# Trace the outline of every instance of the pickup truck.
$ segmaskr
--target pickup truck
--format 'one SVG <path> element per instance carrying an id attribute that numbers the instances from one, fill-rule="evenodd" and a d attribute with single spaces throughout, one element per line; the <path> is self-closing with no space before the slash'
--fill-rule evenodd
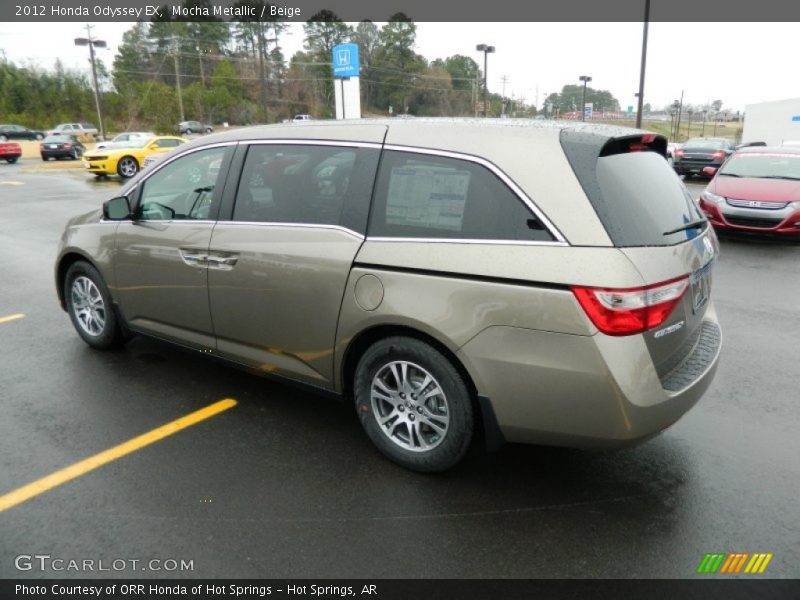
<path id="1" fill-rule="evenodd" d="M 0 160 L 4 159 L 9 163 L 16 163 L 22 154 L 21 146 L 19 144 L 11 142 L 2 142 L 0 145 Z"/>
<path id="2" fill-rule="evenodd" d="M 84 122 L 82 123 L 64 123 L 56 125 L 55 127 L 47 132 L 47 135 L 60 134 L 65 134 L 91 136 L 94 137 L 98 135 L 98 131 L 93 124 Z"/>

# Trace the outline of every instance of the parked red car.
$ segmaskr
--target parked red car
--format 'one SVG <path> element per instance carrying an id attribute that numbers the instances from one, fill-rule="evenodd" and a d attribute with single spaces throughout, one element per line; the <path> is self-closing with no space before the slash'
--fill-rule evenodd
<path id="1" fill-rule="evenodd" d="M 716 229 L 768 234 L 800 235 L 800 148 L 772 147 L 748 147 L 738 151 L 717 171 L 712 167 L 705 167 L 704 174 L 714 177 L 700 197 L 700 206 L 712 224 Z"/>
<path id="2" fill-rule="evenodd" d="M 2 142 L 0 145 L 0 159 L 4 159 L 9 163 L 15 163 L 21 157 L 22 153 L 21 147 L 18 143 Z"/>

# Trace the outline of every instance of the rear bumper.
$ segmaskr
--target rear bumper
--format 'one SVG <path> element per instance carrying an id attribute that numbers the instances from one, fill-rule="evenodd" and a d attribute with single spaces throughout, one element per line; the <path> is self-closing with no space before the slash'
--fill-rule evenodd
<path id="1" fill-rule="evenodd" d="M 708 176 L 702 172 L 702 169 L 709 166 L 718 169 L 723 164 L 720 162 L 693 161 L 679 160 L 673 160 L 673 169 L 680 175 L 691 175 L 705 177 L 709 179 L 713 176 Z"/>
<path id="2" fill-rule="evenodd" d="M 721 338 L 713 306 L 709 306 L 704 318 L 705 330 L 684 363 L 660 379 L 642 336 L 610 337 L 599 333 L 593 336 L 571 335 L 509 327 L 490 327 L 462 347 L 457 354 L 472 375 L 480 394 L 489 397 L 499 430 L 507 441 L 588 448 L 622 446 L 645 440 L 673 424 L 695 404 L 711 384 L 715 374 L 721 349 Z"/>
<path id="3" fill-rule="evenodd" d="M 49 158 L 72 157 L 74 156 L 74 150 L 70 149 L 71 150 L 44 150 L 40 151 L 41 156 Z"/>

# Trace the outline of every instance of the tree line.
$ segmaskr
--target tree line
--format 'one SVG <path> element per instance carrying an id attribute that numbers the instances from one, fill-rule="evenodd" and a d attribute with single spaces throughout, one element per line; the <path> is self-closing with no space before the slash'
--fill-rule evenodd
<path id="1" fill-rule="evenodd" d="M 352 26 L 325 9 L 305 22 L 303 48 L 287 60 L 281 46 L 289 24 L 270 15 L 269 5 L 262 0 L 238 0 L 236 7 L 252 6 L 250 13 L 266 17 L 229 23 L 213 17 L 172 18 L 166 8 L 150 22 L 137 22 L 125 33 L 109 72 L 101 61 L 97 62 L 106 131 L 145 129 L 171 133 L 182 118 L 213 123 L 245 124 L 278 122 L 301 112 L 321 118 L 332 118 L 334 110 L 331 53 L 334 46 L 348 41 L 360 45 L 362 113 L 367 116 L 407 113 L 420 116 L 473 116 L 482 100 L 483 74 L 474 59 L 460 54 L 430 61 L 416 51 L 416 25 L 402 13 L 397 13 L 381 26 L 366 20 Z M 58 60 L 52 70 L 18 66 L 6 60 L 0 63 L 0 120 L 43 129 L 58 121 L 96 120 L 91 79 L 87 74 L 66 70 Z M 534 116 L 537 107 L 489 93 L 488 115 Z M 564 86 L 561 94 L 551 94 L 547 102 L 567 108 L 578 86 Z M 619 106 L 608 91 L 587 89 L 588 101 Z M 184 0 L 184 7 L 211 7 L 210 0 Z"/>

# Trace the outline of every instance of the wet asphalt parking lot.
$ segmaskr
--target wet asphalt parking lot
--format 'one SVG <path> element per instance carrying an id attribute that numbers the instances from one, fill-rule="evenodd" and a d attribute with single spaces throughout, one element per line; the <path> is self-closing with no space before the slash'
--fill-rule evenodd
<path id="1" fill-rule="evenodd" d="M 57 241 L 68 217 L 97 207 L 119 189 L 118 181 L 97 182 L 77 169 L 40 171 L 34 159 L 0 168 L 0 496 L 220 400 L 233 397 L 238 405 L 0 513 L 0 577 L 106 576 L 419 578 L 424 577 L 692 577 L 706 552 L 774 553 L 764 577 L 800 577 L 800 394 L 796 367 L 800 334 L 800 242 L 723 237 L 721 258 L 714 272 L 714 296 L 724 335 L 723 354 L 715 382 L 699 404 L 667 432 L 639 447 L 604 453 L 509 445 L 490 455 L 476 448 L 461 465 L 446 474 L 431 476 L 410 473 L 382 458 L 365 437 L 349 405 L 246 373 L 156 341 L 137 337 L 120 352 L 94 352 L 81 341 L 57 303 L 52 274 Z M 45 555 L 66 560 L 128 561 L 122 571 L 82 572 L 16 568 L 19 555 Z M 192 561 L 192 571 L 141 571 L 149 559 Z M 695 197 L 703 190 L 700 182 L 689 184 Z M 3 323 L 3 316 L 25 314 Z"/>

